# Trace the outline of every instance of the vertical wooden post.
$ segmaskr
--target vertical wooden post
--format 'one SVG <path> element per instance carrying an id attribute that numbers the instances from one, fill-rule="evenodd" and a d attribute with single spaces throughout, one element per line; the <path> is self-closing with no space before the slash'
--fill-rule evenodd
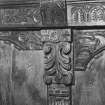
<path id="1" fill-rule="evenodd" d="M 72 53 L 72 45 L 70 35 L 68 32 L 68 30 L 44 30 L 46 31 L 42 31 L 43 38 L 42 38 L 45 44 L 44 44 L 45 62 L 45 72 L 44 79 L 46 84 L 48 88 L 48 105 L 71 105 L 71 99 L 72 95 L 71 94 L 71 90 L 73 74 L 73 70 Z"/>

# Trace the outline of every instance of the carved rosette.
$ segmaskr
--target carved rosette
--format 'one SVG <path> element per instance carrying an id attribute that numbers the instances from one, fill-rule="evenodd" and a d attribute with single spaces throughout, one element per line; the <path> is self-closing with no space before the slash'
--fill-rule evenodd
<path id="1" fill-rule="evenodd" d="M 72 84 L 73 80 L 73 70 L 72 53 L 72 47 L 70 31 L 65 29 L 66 30 L 42 30 L 41 35 L 42 35 L 42 39 L 44 43 L 45 62 L 45 71 L 44 80 L 48 88 L 48 104 L 51 105 L 55 104 L 62 105 L 70 105 L 71 100 L 70 102 L 71 93 L 70 88 Z"/>

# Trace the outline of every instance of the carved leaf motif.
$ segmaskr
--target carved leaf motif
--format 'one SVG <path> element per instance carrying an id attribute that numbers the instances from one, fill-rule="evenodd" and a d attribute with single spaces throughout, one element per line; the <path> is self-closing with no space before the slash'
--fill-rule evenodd
<path id="1" fill-rule="evenodd" d="M 52 43 L 47 43 L 44 45 L 45 59 L 45 74 L 47 77 L 48 80 L 50 78 L 51 80 L 51 77 L 55 79 L 51 81 L 56 82 L 58 82 L 66 84 L 70 84 L 71 82 L 72 77 L 72 73 L 71 66 L 72 66 L 71 59 L 71 47 L 69 42 L 60 42 L 56 44 Z"/>
<path id="2" fill-rule="evenodd" d="M 91 58 L 94 57 L 95 53 L 98 53 L 101 49 L 101 48 L 105 46 L 105 31 L 103 30 L 98 31 L 100 30 L 92 30 L 94 31 L 88 30 L 87 31 L 85 30 L 83 31 L 77 32 L 75 37 L 74 44 L 75 58 L 73 59 L 75 59 L 74 63 L 75 61 L 75 66 L 76 70 L 85 70 L 88 63 Z"/>
<path id="3" fill-rule="evenodd" d="M 70 29 L 59 29 L 55 30 L 41 30 L 42 40 L 44 42 L 60 42 L 60 41 L 64 42 L 68 41 L 67 42 L 71 41 L 71 36 Z"/>
<path id="4" fill-rule="evenodd" d="M 41 9 L 37 8 L 38 9 L 31 7 L 26 8 L 28 7 L 20 7 L 22 8 L 18 8 L 6 9 L 2 9 L 2 16 L 3 14 L 2 18 L 3 16 L 2 23 L 3 24 L 19 24 L 23 25 L 26 24 L 36 24 L 41 25 L 41 21 L 40 10 Z"/>
<path id="5" fill-rule="evenodd" d="M 18 31 L 9 31 L 5 32 L 0 32 L 0 40 L 2 40 L 6 42 L 7 44 L 7 42 L 12 43 L 14 44 L 17 49 L 22 50 L 41 50 L 43 45 L 42 44 L 41 39 L 41 35 L 39 31 L 20 31 L 22 32 Z"/>

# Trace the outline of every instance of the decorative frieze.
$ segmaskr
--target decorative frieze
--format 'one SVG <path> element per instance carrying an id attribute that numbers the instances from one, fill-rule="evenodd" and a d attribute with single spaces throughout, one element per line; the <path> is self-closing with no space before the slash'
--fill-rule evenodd
<path id="1" fill-rule="evenodd" d="M 6 41 L 7 44 L 7 41 L 14 44 L 17 49 L 22 50 L 41 50 L 43 45 L 42 44 L 41 39 L 41 35 L 40 31 L 6 31 L 8 32 L 4 31 L 6 32 L 0 32 L 0 40 L 2 40 Z"/>
<path id="2" fill-rule="evenodd" d="M 70 29 L 56 29 L 54 30 L 41 30 L 42 39 L 43 43 L 44 41 L 49 42 L 58 42 L 62 41 L 63 42 L 67 42 L 71 41 L 71 36 L 70 38 L 71 33 Z"/>
<path id="3" fill-rule="evenodd" d="M 11 4 L 11 6 L 5 5 L 0 8 L 0 25 L 7 25 L 7 26 L 12 24 L 13 25 L 22 25 L 20 26 L 27 25 L 33 25 L 37 27 L 52 26 L 50 27 L 55 26 L 66 26 L 67 24 L 67 16 L 66 11 L 67 13 L 66 6 L 66 2 L 61 0 L 52 0 L 48 1 L 40 1 L 40 3 L 35 3 L 37 4 L 33 3 L 32 5 L 32 3 L 28 5 L 29 4 L 21 5 L 20 3 L 15 4 Z M 14 5 L 15 5 L 17 6 L 15 7 Z"/>
<path id="4" fill-rule="evenodd" d="M 66 42 L 61 42 L 56 44 L 52 43 L 46 43 L 44 48 L 45 56 L 45 77 L 46 75 L 45 80 L 46 84 L 58 83 L 62 83 L 66 85 L 70 85 L 72 81 L 72 64 L 71 60 L 72 62 L 71 58 L 72 60 L 71 50 L 72 48 L 70 47 L 72 47 L 68 41 L 68 43 Z"/>
<path id="5" fill-rule="evenodd" d="M 98 1 L 98 3 L 92 2 L 79 2 L 75 3 L 72 3 L 68 5 L 67 6 L 68 10 L 67 8 L 68 13 L 67 11 L 68 15 L 68 24 L 73 26 L 77 25 L 75 26 L 84 25 L 104 25 L 105 23 L 105 3 L 103 2 L 99 3 Z"/>
<path id="6" fill-rule="evenodd" d="M 21 25 L 28 24 L 36 24 L 38 26 L 42 25 L 41 22 L 40 8 L 39 7 L 35 8 L 37 7 L 20 7 L 18 8 L 11 8 L 1 9 L 1 14 L 0 12 L 2 22 L 0 23 L 3 24 L 7 25 L 10 24 L 17 24 L 15 25 L 19 24 Z"/>

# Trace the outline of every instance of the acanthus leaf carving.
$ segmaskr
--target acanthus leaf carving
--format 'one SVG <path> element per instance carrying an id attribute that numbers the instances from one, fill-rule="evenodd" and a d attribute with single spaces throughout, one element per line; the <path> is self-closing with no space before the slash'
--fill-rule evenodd
<path id="1" fill-rule="evenodd" d="M 71 67 L 72 69 L 71 54 L 70 56 L 71 52 L 71 46 L 69 42 L 61 42 L 57 43 L 47 43 L 44 45 L 45 59 L 45 72 L 46 76 L 50 77 L 50 80 L 52 76 L 53 82 L 60 83 L 62 83 L 66 85 L 72 84 L 71 83 L 72 79 L 69 78 L 72 78 L 72 72 Z"/>

